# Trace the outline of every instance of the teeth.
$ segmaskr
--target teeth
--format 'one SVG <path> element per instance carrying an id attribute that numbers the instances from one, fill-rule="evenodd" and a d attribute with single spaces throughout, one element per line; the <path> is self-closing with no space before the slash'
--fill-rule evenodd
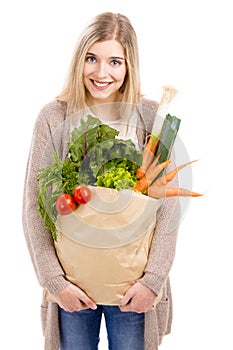
<path id="1" fill-rule="evenodd" d="M 108 82 L 103 82 L 103 83 L 95 81 L 94 80 L 94 84 L 99 87 L 104 87 L 108 85 Z"/>

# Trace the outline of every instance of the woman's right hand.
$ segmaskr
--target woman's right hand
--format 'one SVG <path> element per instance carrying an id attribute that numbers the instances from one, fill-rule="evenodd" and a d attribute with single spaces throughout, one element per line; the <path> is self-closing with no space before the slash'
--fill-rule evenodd
<path id="1" fill-rule="evenodd" d="M 90 308 L 94 310 L 98 307 L 97 306 L 80 288 L 75 285 L 70 283 L 68 286 L 53 296 L 58 305 L 64 310 L 69 312 L 80 311 L 87 308 Z"/>

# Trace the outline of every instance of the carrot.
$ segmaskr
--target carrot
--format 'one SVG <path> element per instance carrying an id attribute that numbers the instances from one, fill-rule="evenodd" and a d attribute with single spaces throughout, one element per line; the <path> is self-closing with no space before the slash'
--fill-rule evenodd
<path id="1" fill-rule="evenodd" d="M 155 198 L 159 198 L 177 196 L 187 196 L 196 197 L 204 195 L 196 192 L 193 192 L 186 189 L 174 187 L 162 187 L 154 186 L 153 188 L 151 187 L 149 188 L 148 193 L 149 196 Z"/>
<path id="2" fill-rule="evenodd" d="M 169 160 L 167 160 L 160 164 L 158 164 L 159 157 L 158 155 L 152 164 L 151 164 L 149 168 L 141 179 L 137 181 L 136 185 L 134 186 L 134 190 L 142 192 L 142 191 L 146 191 L 153 181 L 159 174 L 171 161 Z"/>
<path id="3" fill-rule="evenodd" d="M 181 165 L 175 168 L 170 172 L 160 177 L 156 180 L 154 182 L 152 185 L 150 185 L 147 192 L 148 196 L 155 198 L 159 198 L 175 196 L 190 196 L 195 197 L 203 195 L 201 194 L 184 189 L 180 188 L 172 187 L 166 187 L 169 182 L 175 177 L 179 170 L 196 161 L 196 160 L 186 163 Z"/>
<path id="4" fill-rule="evenodd" d="M 167 187 L 166 190 L 166 197 L 177 196 L 189 196 L 196 197 L 204 195 L 196 192 L 193 192 L 189 190 L 181 188 L 171 187 Z"/>
<path id="5" fill-rule="evenodd" d="M 195 160 L 183 164 L 179 166 L 178 166 L 171 171 L 169 173 L 165 174 L 156 180 L 155 182 L 157 185 L 158 186 L 166 186 L 176 175 L 179 171 L 188 165 L 189 165 L 197 160 Z"/>
<path id="6" fill-rule="evenodd" d="M 146 171 L 150 165 L 153 159 L 160 139 L 155 137 L 151 134 L 147 143 L 143 151 L 142 156 L 142 165 L 137 170 L 137 177 L 138 179 L 142 179 L 145 175 Z"/>

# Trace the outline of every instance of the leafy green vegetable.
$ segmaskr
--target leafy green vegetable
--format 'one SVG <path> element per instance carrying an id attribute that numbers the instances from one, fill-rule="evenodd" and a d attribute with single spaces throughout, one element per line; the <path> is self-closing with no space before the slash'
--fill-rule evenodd
<path id="1" fill-rule="evenodd" d="M 81 120 L 80 126 L 72 131 L 70 140 L 68 144 L 69 153 L 68 158 L 61 161 L 55 152 L 52 156 L 52 164 L 39 170 L 38 178 L 39 186 L 38 209 L 44 221 L 45 226 L 51 231 L 54 239 L 57 240 L 56 221 L 57 217 L 56 204 L 57 197 L 62 193 L 66 193 L 72 195 L 76 186 L 80 184 L 101 186 L 115 188 L 120 190 L 133 187 L 136 182 L 136 171 L 142 162 L 142 155 L 131 140 L 127 140 L 115 139 L 119 132 L 107 125 L 101 123 L 99 119 L 88 115 L 86 120 Z"/>
<path id="2" fill-rule="evenodd" d="M 122 159 L 126 159 L 131 162 L 135 164 L 134 168 L 130 167 L 131 172 L 136 168 L 141 165 L 142 161 L 142 155 L 140 151 L 136 149 L 135 144 L 130 140 L 112 139 L 104 142 L 100 144 L 96 147 L 93 147 L 88 154 L 84 159 L 80 167 L 79 176 L 80 182 L 89 185 L 94 185 L 97 177 L 106 172 L 106 170 L 114 164 L 114 160 Z M 107 163 L 112 160 L 112 163 Z M 122 165 L 124 163 L 119 163 Z"/>
<path id="3" fill-rule="evenodd" d="M 110 139 L 114 139 L 119 133 L 118 131 L 112 128 L 107 125 L 101 123 L 101 122 L 98 118 L 94 118 L 89 114 L 86 121 L 82 119 L 79 128 L 75 128 L 72 133 L 70 142 L 69 143 L 69 148 L 70 158 L 80 166 L 83 159 L 88 153 L 91 149 L 100 143 Z"/>
<path id="4" fill-rule="evenodd" d="M 115 159 L 104 164 L 104 166 L 101 170 L 102 175 L 97 175 L 97 180 L 95 184 L 97 186 L 112 188 L 115 188 L 119 190 L 132 188 L 136 183 L 137 179 L 136 172 L 137 168 L 137 164 L 126 159 Z"/>

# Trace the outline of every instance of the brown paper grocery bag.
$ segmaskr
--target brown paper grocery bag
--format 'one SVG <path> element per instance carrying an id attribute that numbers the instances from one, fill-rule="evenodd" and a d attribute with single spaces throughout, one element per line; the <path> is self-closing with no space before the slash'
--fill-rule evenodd
<path id="1" fill-rule="evenodd" d="M 86 292 L 89 297 L 98 304 L 111 305 L 119 305 L 122 297 L 130 286 L 134 284 L 142 275 L 147 262 L 150 247 L 156 223 L 156 213 L 161 204 L 160 200 L 156 200 L 147 196 L 128 190 L 116 191 L 118 190 L 99 187 L 91 187 L 92 191 L 92 198 L 90 202 L 84 205 L 80 205 L 75 211 L 68 215 L 62 216 L 58 216 L 57 222 L 58 234 L 58 239 L 55 243 L 57 254 L 68 280 L 77 285 Z"/>

